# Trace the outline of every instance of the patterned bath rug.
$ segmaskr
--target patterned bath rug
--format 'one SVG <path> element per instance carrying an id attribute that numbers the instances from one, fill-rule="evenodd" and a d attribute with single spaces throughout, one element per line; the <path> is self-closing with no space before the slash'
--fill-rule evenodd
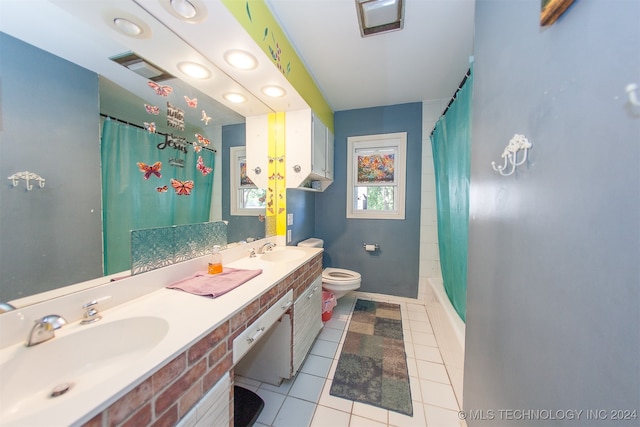
<path id="1" fill-rule="evenodd" d="M 400 305 L 357 299 L 330 389 L 330 395 L 376 406 L 410 416 L 413 415 L 412 402 L 403 336 Z"/>

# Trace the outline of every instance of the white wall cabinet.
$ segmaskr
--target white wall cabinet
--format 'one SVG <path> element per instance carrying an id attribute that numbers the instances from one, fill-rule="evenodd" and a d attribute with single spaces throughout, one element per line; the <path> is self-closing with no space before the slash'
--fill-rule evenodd
<path id="1" fill-rule="evenodd" d="M 323 191 L 333 182 L 334 148 L 333 150 L 334 141 L 333 134 L 315 114 L 309 109 L 300 110 L 287 112 L 285 124 L 286 158 L 287 169 L 286 178 L 287 188 L 296 188 Z"/>
<path id="2" fill-rule="evenodd" d="M 269 143 L 269 127 L 267 114 L 258 116 L 252 116 L 246 117 L 246 147 L 247 175 L 258 188 L 268 189 L 268 165 L 269 157 L 268 153 Z"/>

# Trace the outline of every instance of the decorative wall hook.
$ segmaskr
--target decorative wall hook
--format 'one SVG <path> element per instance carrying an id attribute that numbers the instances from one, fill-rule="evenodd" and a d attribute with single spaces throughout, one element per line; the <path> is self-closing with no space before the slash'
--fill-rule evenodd
<path id="1" fill-rule="evenodd" d="M 495 162 L 490 163 L 494 170 L 504 176 L 508 176 L 514 173 L 517 167 L 525 163 L 528 155 L 528 150 L 533 146 L 524 135 L 515 134 L 506 147 L 501 156 L 504 160 L 503 165 L 497 167 Z M 523 150 L 524 154 L 522 159 L 518 162 L 518 152 Z M 507 172 L 509 165 L 511 166 L 510 171 Z"/>
<path id="2" fill-rule="evenodd" d="M 18 172 L 8 177 L 12 182 L 13 187 L 17 187 L 20 179 L 24 179 L 26 182 L 26 187 L 28 191 L 33 190 L 33 185 L 29 182 L 32 180 L 37 180 L 39 188 L 44 188 L 45 184 L 45 179 L 34 173 L 26 171 L 22 172 Z"/>
<path id="3" fill-rule="evenodd" d="M 640 106 L 640 97 L 638 96 L 639 88 L 638 84 L 632 83 L 627 85 L 625 89 L 628 94 L 629 100 L 632 105 L 636 106 Z"/>

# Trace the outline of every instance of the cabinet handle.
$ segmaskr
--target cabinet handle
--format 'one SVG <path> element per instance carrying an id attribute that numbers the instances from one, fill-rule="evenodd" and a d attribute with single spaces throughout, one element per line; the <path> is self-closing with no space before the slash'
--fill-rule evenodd
<path id="1" fill-rule="evenodd" d="M 247 342 L 249 343 L 253 343 L 262 332 L 263 332 L 265 328 L 264 326 L 260 328 L 258 328 L 256 333 L 253 337 L 247 338 Z"/>
<path id="2" fill-rule="evenodd" d="M 282 310 L 286 310 L 288 308 L 293 304 L 293 301 L 291 300 L 287 301 L 281 308 Z"/>

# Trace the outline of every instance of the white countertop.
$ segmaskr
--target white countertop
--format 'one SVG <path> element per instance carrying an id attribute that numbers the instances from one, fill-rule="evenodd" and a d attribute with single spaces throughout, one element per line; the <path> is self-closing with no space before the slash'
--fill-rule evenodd
<path id="1" fill-rule="evenodd" d="M 149 316 L 164 319 L 169 325 L 167 334 L 154 348 L 137 358 L 134 366 L 126 366 L 117 372 L 110 372 L 102 376 L 98 373 L 89 380 L 78 383 L 67 393 L 54 399 L 44 397 L 37 409 L 31 407 L 29 419 L 2 415 L 0 425 L 75 425 L 84 423 L 105 409 L 156 371 L 239 311 L 260 295 L 322 251 L 316 248 L 294 247 L 304 252 L 305 256 L 294 261 L 273 263 L 261 260 L 259 255 L 255 258 L 246 257 L 224 264 L 228 267 L 247 269 L 262 269 L 263 273 L 216 299 L 194 295 L 178 290 L 165 289 L 165 286 L 200 270 L 206 270 L 207 256 L 133 277 L 138 284 L 144 281 L 162 281 L 160 288 L 145 295 L 101 311 L 103 319 L 91 325 L 80 325 L 78 321 L 68 324 L 56 331 L 56 340 L 80 331 L 86 331 L 116 321 L 133 317 Z M 20 351 L 46 350 L 46 342 L 27 349 L 22 342 L 0 350 L 0 364 Z M 50 368 L 56 370 L 56 360 L 49 360 Z M 119 286 L 129 278 L 112 283 Z M 92 349 L 74 349 L 71 351 L 89 351 Z M 276 250 L 289 250 L 279 246 Z M 8 373 L 0 372 L 0 378 Z"/>

